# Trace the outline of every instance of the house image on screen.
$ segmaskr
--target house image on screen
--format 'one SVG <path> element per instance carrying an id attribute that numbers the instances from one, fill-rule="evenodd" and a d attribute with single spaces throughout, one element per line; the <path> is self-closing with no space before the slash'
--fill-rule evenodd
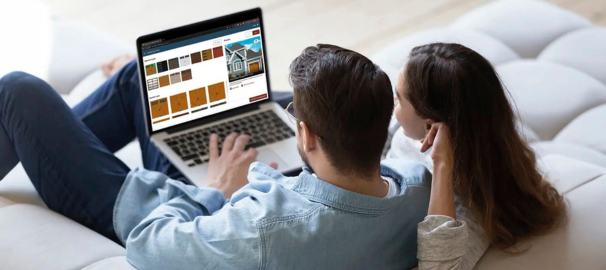
<path id="1" fill-rule="evenodd" d="M 261 71 L 263 70 L 262 54 L 249 49 L 244 46 L 238 43 L 234 43 L 225 47 L 226 56 L 227 62 L 227 69 L 230 74 L 230 79 L 232 79 L 245 76 L 250 73 Z"/>

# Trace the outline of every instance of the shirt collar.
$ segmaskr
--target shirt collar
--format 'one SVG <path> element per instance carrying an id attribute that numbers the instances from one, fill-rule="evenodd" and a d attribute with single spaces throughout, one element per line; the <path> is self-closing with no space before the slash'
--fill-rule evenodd
<path id="1" fill-rule="evenodd" d="M 304 196 L 310 200 L 332 207 L 343 210 L 365 214 L 380 214 L 396 206 L 399 202 L 397 197 L 386 199 L 365 195 L 346 190 L 313 176 L 311 169 L 305 166 L 299 176 L 297 181 L 292 188 L 292 190 Z M 385 166 L 381 165 L 381 175 L 390 177 L 396 181 L 398 185 L 402 185 L 402 176 L 390 168 Z"/>

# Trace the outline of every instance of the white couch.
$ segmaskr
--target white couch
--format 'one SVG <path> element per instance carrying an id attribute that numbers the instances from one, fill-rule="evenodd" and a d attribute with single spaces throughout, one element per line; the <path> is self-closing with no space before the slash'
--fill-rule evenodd
<path id="1" fill-rule="evenodd" d="M 432 42 L 454 42 L 463 44 L 479 52 L 494 65 L 502 81 L 510 92 L 519 112 L 526 138 L 541 157 L 542 168 L 547 177 L 566 198 L 570 205 L 570 222 L 547 236 L 537 238 L 525 244 L 532 248 L 517 257 L 492 249 L 487 252 L 477 265 L 477 269 L 606 269 L 606 227 L 601 226 L 606 220 L 606 106 L 606 28 L 595 26 L 585 19 L 573 13 L 541 1 L 501 0 L 478 8 L 466 14 L 447 27 L 422 31 L 395 42 L 372 57 L 388 74 L 394 83 L 412 47 Z M 394 135 L 397 141 L 407 141 L 402 132 L 398 131 Z"/>
<path id="2" fill-rule="evenodd" d="M 587 20 L 572 13 L 539 1 L 506 0 L 494 2 L 466 14 L 449 27 L 424 31 L 395 42 L 373 57 L 394 81 L 411 48 L 421 44 L 436 41 L 458 42 L 477 50 L 494 64 L 516 103 L 527 130 L 525 135 L 542 157 L 540 163 L 548 178 L 570 203 L 570 222 L 549 235 L 538 237 L 527 243 L 531 248 L 520 256 L 514 256 L 490 249 L 479 262 L 477 269 L 606 269 L 606 231 L 602 224 L 606 224 L 606 168 L 606 68 L 606 29 L 592 26 Z M 19 165 L 0 184 L 0 269 L 133 269 L 124 259 L 125 249 L 90 230 L 47 209 L 33 188 L 22 169 Z M 29 35 L 21 35 L 26 42 L 32 36 L 48 38 L 47 44 L 53 44 L 50 51 L 37 52 L 37 65 L 27 64 L 18 67 L 48 80 L 73 106 L 104 80 L 102 74 L 95 70 L 104 60 L 116 55 L 133 52 L 132 46 L 118 42 L 108 35 L 70 23 L 52 19 L 44 5 L 30 1 L 11 4 L 11 13 L 19 15 L 9 19 L 21 23 Z M 137 144 L 133 143 L 116 154 L 131 167 L 141 166 L 141 159 Z M 2 26 L 3 18 L 11 14 L 0 14 L 0 33 L 15 31 Z M 10 59 L 11 55 L 2 55 L 4 48 L 0 53 L 0 59 Z M 10 70 L 2 66 L 0 75 Z M 28 9 L 27 17 L 19 11 Z M 16 52 L 24 48 L 15 47 Z"/>

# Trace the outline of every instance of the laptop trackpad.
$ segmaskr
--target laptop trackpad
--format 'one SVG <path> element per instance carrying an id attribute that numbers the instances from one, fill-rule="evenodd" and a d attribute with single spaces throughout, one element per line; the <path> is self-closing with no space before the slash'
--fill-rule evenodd
<path id="1" fill-rule="evenodd" d="M 263 163 L 268 165 L 272 162 L 276 162 L 278 165 L 278 169 L 276 170 L 280 171 L 286 169 L 287 169 L 287 165 L 273 150 L 266 148 L 265 149 L 259 150 L 259 152 L 256 160 Z"/>

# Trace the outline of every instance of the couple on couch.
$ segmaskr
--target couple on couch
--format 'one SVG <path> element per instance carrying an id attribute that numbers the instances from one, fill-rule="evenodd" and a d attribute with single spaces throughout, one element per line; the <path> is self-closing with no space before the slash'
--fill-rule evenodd
<path id="1" fill-rule="evenodd" d="M 256 149 L 244 149 L 249 137 L 244 134 L 232 134 L 225 138 L 210 137 L 210 165 L 205 187 L 184 184 L 182 175 L 150 142 L 145 130 L 136 63 L 132 62 L 123 67 L 95 92 L 72 110 L 46 82 L 27 74 L 16 72 L 0 78 L 0 180 L 20 161 L 41 197 L 49 208 L 76 221 L 126 247 L 128 262 L 140 269 L 408 269 L 416 266 L 420 269 L 471 269 L 489 246 L 511 252 L 522 252 L 521 240 L 551 231 L 567 215 L 563 197 L 539 174 L 534 154 L 518 133 L 515 113 L 492 65 L 479 54 L 461 45 L 434 43 L 413 49 L 396 82 L 394 98 L 390 80 L 384 72 L 367 58 L 353 51 L 330 45 L 309 46 L 290 65 L 290 78 L 294 94 L 286 112 L 295 124 L 299 151 L 306 165 L 297 177 L 287 177 L 275 170 L 275 164 L 255 163 Z M 429 153 L 433 162 L 432 173 L 419 163 L 398 159 L 380 160 L 393 113 L 407 136 L 423 143 L 421 151 Z M 145 168 L 131 170 L 112 154 L 134 139 L 139 138 Z M 224 139 L 222 149 L 218 149 L 219 139 Z"/>

